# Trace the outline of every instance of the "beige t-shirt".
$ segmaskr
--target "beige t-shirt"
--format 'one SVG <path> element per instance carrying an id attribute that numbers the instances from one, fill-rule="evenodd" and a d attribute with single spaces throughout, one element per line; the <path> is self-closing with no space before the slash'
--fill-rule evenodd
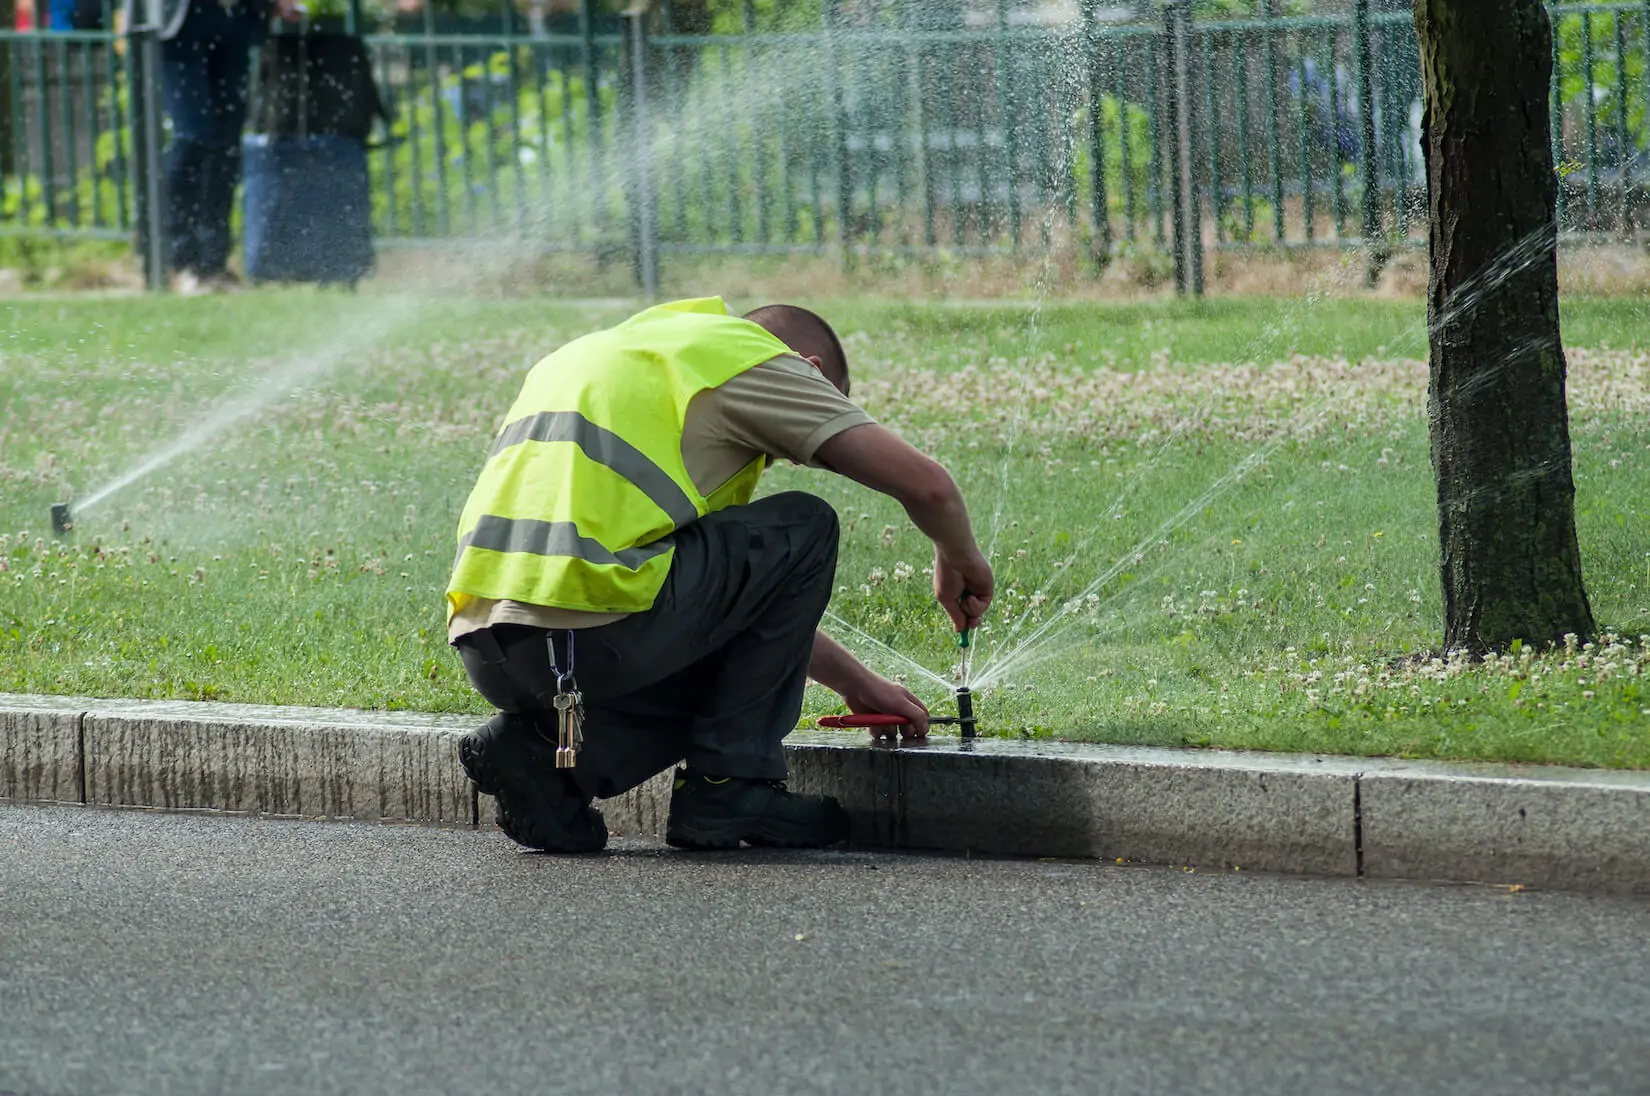
<path id="1" fill-rule="evenodd" d="M 824 442 L 852 427 L 875 421 L 845 396 L 807 360 L 786 354 L 772 359 L 694 397 L 687 410 L 682 443 L 684 467 L 700 494 L 710 495 L 762 454 L 806 466 L 816 466 L 813 455 Z M 625 614 L 607 614 L 561 609 L 508 600 L 498 601 L 476 598 L 452 618 L 449 627 L 449 642 L 475 630 L 497 624 L 521 624 L 549 628 L 595 627 L 621 619 Z"/>

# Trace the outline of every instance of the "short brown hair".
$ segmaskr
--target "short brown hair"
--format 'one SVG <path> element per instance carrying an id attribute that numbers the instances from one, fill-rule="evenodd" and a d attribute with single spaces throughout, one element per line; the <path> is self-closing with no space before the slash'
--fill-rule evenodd
<path id="1" fill-rule="evenodd" d="M 746 313 L 744 318 L 761 326 L 783 342 L 800 356 L 819 358 L 823 374 L 845 395 L 849 392 L 849 372 L 845 354 L 840 341 L 829 323 L 810 310 L 790 304 L 768 304 Z"/>

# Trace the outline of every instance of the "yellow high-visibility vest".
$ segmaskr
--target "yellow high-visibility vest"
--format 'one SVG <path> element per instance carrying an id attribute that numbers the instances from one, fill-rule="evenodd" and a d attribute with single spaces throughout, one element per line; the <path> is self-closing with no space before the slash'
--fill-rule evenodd
<path id="1" fill-rule="evenodd" d="M 766 462 L 758 457 L 709 497 L 700 494 L 684 466 L 681 448 L 687 409 L 692 397 L 790 349 L 751 321 L 730 315 L 720 297 L 664 303 L 562 347 L 534 366 L 505 418 L 459 520 L 457 557 L 446 593 L 449 620 L 473 598 L 506 599 L 566 609 L 608 613 L 645 611 L 652 605 L 670 567 L 674 531 L 715 510 L 749 501 Z"/>

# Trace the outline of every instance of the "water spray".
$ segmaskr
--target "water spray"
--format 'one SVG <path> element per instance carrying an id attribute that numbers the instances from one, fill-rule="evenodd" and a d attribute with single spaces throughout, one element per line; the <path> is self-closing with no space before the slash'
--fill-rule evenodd
<path id="1" fill-rule="evenodd" d="M 61 536 L 66 535 L 73 529 L 73 521 L 68 502 L 60 502 L 50 505 L 50 520 L 53 533 Z"/>
<path id="2" fill-rule="evenodd" d="M 961 739 L 971 740 L 977 737 L 977 722 L 973 708 L 973 695 L 969 683 L 969 665 L 971 650 L 971 629 L 964 627 L 958 634 L 958 645 L 962 652 L 962 684 L 954 690 L 958 716 L 930 716 L 929 725 L 958 725 Z M 818 726 L 826 728 L 854 728 L 895 727 L 909 725 L 910 721 L 907 717 L 893 714 L 861 713 L 848 715 L 820 717 Z M 970 595 L 965 591 L 959 598 L 959 604 Z"/>

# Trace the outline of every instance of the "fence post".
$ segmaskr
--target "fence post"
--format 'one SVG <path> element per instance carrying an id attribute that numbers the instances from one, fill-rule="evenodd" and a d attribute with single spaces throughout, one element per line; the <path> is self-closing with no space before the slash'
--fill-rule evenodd
<path id="1" fill-rule="evenodd" d="M 587 158 L 590 175 L 590 208 L 597 235 L 598 255 L 604 246 L 600 238 L 607 222 L 607 203 L 605 194 L 603 121 L 598 86 L 599 76 L 595 37 L 595 0 L 582 0 L 579 10 L 579 26 L 586 111 L 588 148 Z"/>
<path id="2" fill-rule="evenodd" d="M 1597 163 L 1598 159 L 1597 126 L 1596 70 L 1592 34 L 1592 12 L 1584 8 L 1580 13 L 1582 57 L 1580 70 L 1586 80 L 1581 99 L 1585 108 L 1586 180 L 1587 230 L 1598 233 L 1601 227 Z M 1554 32 L 1555 42 L 1558 36 L 1556 26 Z"/>
<path id="3" fill-rule="evenodd" d="M 1172 213 L 1172 243 L 1177 294 L 1202 296 L 1203 291 L 1201 219 L 1193 161 L 1195 116 L 1193 111 L 1189 67 L 1190 9 L 1189 0 L 1167 0 L 1165 6 L 1164 40 L 1166 48 L 1164 117 L 1166 121 Z"/>
<path id="4" fill-rule="evenodd" d="M 1267 70 L 1267 145 L 1269 165 L 1271 172 L 1271 198 L 1273 209 L 1273 230 L 1275 242 L 1282 244 L 1285 238 L 1282 152 L 1279 136 L 1276 41 L 1278 31 L 1274 24 L 1274 0 L 1260 0 L 1261 6 L 1264 62 Z"/>
<path id="5" fill-rule="evenodd" d="M 1194 54 L 1192 0 L 1180 0 L 1177 24 L 1177 77 L 1180 85 L 1176 92 L 1181 116 L 1181 184 L 1185 190 L 1185 234 L 1192 295 L 1200 297 L 1205 293 L 1201 194 L 1198 187 L 1197 150 L 1200 145 L 1198 131 L 1199 119 L 1191 75 L 1192 58 Z M 1205 72 L 1200 75 L 1206 81 L 1212 80 L 1212 73 Z"/>
<path id="6" fill-rule="evenodd" d="M 650 303 L 658 297 L 657 214 L 651 174 L 651 128 L 646 77 L 647 61 L 646 6 L 627 9 L 623 14 L 629 23 L 629 43 L 631 58 L 631 154 L 634 158 L 634 171 L 625 174 L 633 176 L 632 199 L 629 210 L 632 226 L 631 232 L 635 250 L 633 262 L 636 278 L 646 300 Z"/>
<path id="7" fill-rule="evenodd" d="M 821 19 L 824 39 L 830 62 L 824 66 L 831 74 L 830 106 L 835 126 L 837 213 L 836 232 L 843 268 L 850 271 L 854 267 L 852 210 L 853 186 L 848 145 L 848 117 L 844 84 L 847 74 L 840 68 L 847 53 L 836 36 L 836 0 L 822 0 Z"/>
<path id="8" fill-rule="evenodd" d="M 1110 261 L 1113 243 L 1109 214 L 1109 203 L 1105 177 L 1103 99 L 1102 84 L 1103 74 L 1100 54 L 1101 37 L 1098 25 L 1097 0 L 1083 0 L 1081 7 L 1084 38 L 1087 55 L 1091 202 L 1091 215 L 1093 238 L 1091 249 L 1096 266 L 1103 270 Z M 1126 105 L 1119 99 L 1120 118 L 1126 127 Z M 1121 169 L 1126 174 L 1130 167 L 1124 162 Z"/>
<path id="9" fill-rule="evenodd" d="M 1375 102 L 1371 72 L 1371 46 L 1369 30 L 1369 0 L 1355 0 L 1353 12 L 1354 49 L 1361 127 L 1362 234 L 1366 251 L 1365 283 L 1373 288 L 1388 257 L 1388 248 L 1381 237 L 1378 209 L 1379 175 L 1376 143 Z"/>
<path id="10" fill-rule="evenodd" d="M 30 41 L 32 60 L 32 76 L 35 89 L 34 124 L 40 136 L 38 170 L 39 185 L 47 223 L 52 224 L 57 220 L 56 201 L 56 174 L 54 168 L 53 133 L 50 117 L 50 90 L 43 38 L 46 29 L 42 24 L 43 13 L 37 13 Z"/>
<path id="11" fill-rule="evenodd" d="M 15 137 L 12 121 L 13 106 L 11 76 L 15 49 L 14 40 L 0 41 L 0 203 L 4 197 L 4 177 L 16 170 L 13 142 Z M 0 25 L 9 28 L 15 26 L 16 7 L 15 0 L 0 0 Z"/>
<path id="12" fill-rule="evenodd" d="M 1009 0 L 997 0 L 995 7 L 995 32 L 994 75 L 999 124 L 1002 130 L 1007 174 L 1007 200 L 1011 247 L 1017 251 L 1021 242 L 1022 218 L 1019 191 L 1019 154 L 1011 79 L 1015 69 L 1009 46 Z"/>
<path id="13" fill-rule="evenodd" d="M 128 69 L 130 108 L 129 117 L 133 170 L 137 184 L 133 189 L 134 217 L 147 290 L 164 291 L 168 285 L 163 146 L 163 125 L 159 84 L 160 44 L 156 23 L 146 20 L 128 29 Z"/>
<path id="14" fill-rule="evenodd" d="M 1167 151 L 1171 206 L 1171 226 L 1170 243 L 1173 259 L 1175 291 L 1183 297 L 1189 289 L 1189 272 L 1186 260 L 1182 167 L 1181 61 L 1177 50 L 1180 0 L 1166 0 L 1163 10 L 1162 57 L 1163 103 L 1158 144 Z"/>

